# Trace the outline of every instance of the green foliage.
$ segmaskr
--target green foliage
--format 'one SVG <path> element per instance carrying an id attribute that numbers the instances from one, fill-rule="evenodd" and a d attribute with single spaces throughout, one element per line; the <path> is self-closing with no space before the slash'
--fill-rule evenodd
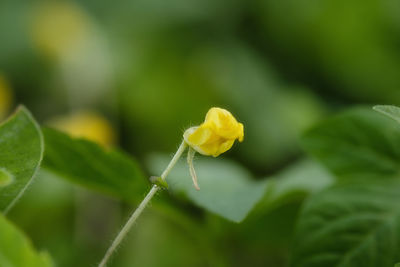
<path id="1" fill-rule="evenodd" d="M 319 191 L 331 185 L 334 181 L 334 177 L 325 169 L 319 164 L 309 159 L 304 159 L 290 166 L 281 172 L 267 179 L 267 192 L 259 205 L 258 210 L 261 212 L 265 212 L 269 209 L 280 206 L 292 201 L 302 200 L 309 195 Z"/>
<path id="2" fill-rule="evenodd" d="M 400 166 L 400 137 L 398 125 L 391 120 L 382 116 L 368 108 L 356 108 L 342 113 L 326 120 L 318 124 L 306 133 L 303 140 L 304 147 L 308 152 L 319 160 L 334 173 L 340 177 L 355 177 L 375 175 L 395 175 L 399 172 Z"/>
<path id="3" fill-rule="evenodd" d="M 387 105 L 376 105 L 378 106 L 374 106 L 373 109 L 395 120 L 400 123 L 400 108 L 395 106 Z"/>
<path id="4" fill-rule="evenodd" d="M 23 234 L 2 215 L 0 215 L 0 266 L 5 267 L 48 267 L 53 266 L 52 262 L 48 254 L 42 252 L 40 253 L 35 251 L 30 242 Z"/>
<path id="5" fill-rule="evenodd" d="M 13 176 L 5 170 L 1 169 L 0 170 L 0 187 L 8 186 L 9 184 L 13 182 Z"/>
<path id="6" fill-rule="evenodd" d="M 374 246 L 361 241 L 371 254 L 365 256 L 362 249 L 357 249 L 365 260 L 365 266 L 381 267 L 397 245 L 397 232 L 392 235 L 394 241 L 389 242 L 386 235 L 377 235 L 369 230 L 375 225 L 369 218 L 343 226 L 342 231 L 322 239 L 337 218 L 348 215 L 340 208 L 354 210 L 355 216 L 371 208 L 371 218 L 382 219 L 378 211 L 386 208 L 391 215 L 397 200 L 393 195 L 393 203 L 386 205 L 387 184 L 396 187 L 400 171 L 399 124 L 372 110 L 354 109 L 320 122 L 306 133 L 302 143 L 307 153 L 321 163 L 322 167 L 301 154 L 300 134 L 329 113 L 359 103 L 400 104 L 400 0 L 323 0 L 319 1 L 295 0 L 204 0 L 145 0 L 113 2 L 104 0 L 92 1 L 26 1 L 4 0 L 0 2 L 0 34 L 5 37 L 0 43 L 0 77 L 6 81 L 0 88 L 0 117 L 10 111 L 9 106 L 21 101 L 30 107 L 38 121 L 46 122 L 81 111 L 94 111 L 109 118 L 121 147 L 142 161 L 150 153 L 173 153 L 185 128 L 200 124 L 209 106 L 220 106 L 229 109 L 245 126 L 245 141 L 234 146 L 228 155 L 215 159 L 200 157 L 195 166 L 198 173 L 201 192 L 194 191 L 186 162 L 167 178 L 169 189 L 161 190 L 135 226 L 130 240 L 115 259 L 116 266 L 261 266 L 278 267 L 287 266 L 294 232 L 303 203 L 307 203 L 298 225 L 293 257 L 302 265 L 313 266 L 307 262 L 340 243 L 344 253 L 333 251 L 339 260 L 348 252 L 357 234 L 368 232 L 379 250 L 373 260 Z M 37 175 L 34 183 L 8 216 L 29 235 L 38 247 L 48 249 L 60 267 L 86 267 L 96 263 L 128 215 L 151 187 L 135 163 L 123 153 L 103 149 L 86 141 L 74 139 L 55 132 L 48 133 L 46 169 Z M 2 146 L 3 137 L 0 133 L 0 210 L 4 209 L 1 202 L 10 196 L 9 204 L 20 194 L 9 190 L 20 181 L 22 190 L 32 176 L 26 174 L 26 184 L 5 165 L 12 162 Z M 29 147 L 30 138 L 22 138 L 10 151 L 21 169 L 35 162 L 26 159 L 36 152 Z M 376 106 L 376 110 L 396 120 L 400 117 L 397 107 Z M 75 188 L 77 184 L 117 197 L 117 201 L 97 193 Z M 323 213 L 332 212 L 332 220 L 309 222 Z M 164 159 L 152 174 L 159 175 L 169 159 Z M 319 229 L 324 229 L 319 242 L 308 241 L 309 234 L 317 239 Z M 157 204 L 175 208 L 159 214 Z M 319 262 L 313 265 L 329 267 L 339 264 Z M 388 226 L 381 220 L 376 233 Z M 196 223 L 182 226 L 184 218 Z M 223 218 L 234 220 L 244 220 L 238 225 Z M 332 197 L 334 203 L 326 203 L 325 197 Z M 219 261 L 204 247 L 218 255 Z M 343 199 L 338 195 L 341 190 L 345 191 Z M 64 128 L 74 131 L 74 124 Z M 14 130 L 9 137 L 18 137 Z M 156 179 L 155 184 L 166 186 Z M 203 207 L 212 213 L 203 213 Z M 7 100 L 8 90 L 12 97 Z"/>
<path id="7" fill-rule="evenodd" d="M 46 147 L 45 159 L 43 163 L 44 167 L 75 183 L 118 197 L 130 202 L 139 201 L 147 187 L 145 178 L 141 170 L 135 160 L 118 150 L 111 149 L 107 150 L 92 142 L 82 139 L 78 139 L 72 138 L 65 134 L 46 127 L 43 131 L 45 137 Z"/>
<path id="8" fill-rule="evenodd" d="M 320 266 L 361 267 L 368 266 L 391 267 L 400 260 L 400 194 L 400 179 L 387 179 L 379 181 L 370 181 L 363 183 L 350 183 L 333 187 L 310 198 L 307 202 L 299 218 L 293 251 L 292 266 Z"/>
<path id="9" fill-rule="evenodd" d="M 399 41 L 398 13 L 400 9 L 400 3 L 391 1 L 371 0 L 362 3 L 358 0 L 339 1 L 335 0 L 326 0 L 314 2 L 291 0 L 280 1 L 268 0 L 256 0 L 256 6 L 257 18 L 263 25 L 262 35 L 265 41 L 264 46 L 272 47 L 274 55 L 278 54 L 281 61 L 285 62 L 285 71 L 289 70 L 295 73 L 302 72 L 301 76 L 312 80 L 316 77 L 321 77 L 330 87 L 329 89 L 320 85 L 320 89 L 324 91 L 334 91 L 336 96 L 341 95 L 357 101 L 388 102 L 398 104 L 400 100 L 399 90 L 400 80 L 400 63 L 398 59 L 400 51 L 394 44 Z M 290 22 L 286 19 L 290 17 Z"/>
<path id="10" fill-rule="evenodd" d="M 154 212 L 146 212 L 142 217 L 139 224 L 133 229 L 130 237 L 118 253 L 119 257 L 115 259 L 116 263 L 115 266 L 121 267 L 125 267 L 127 261 L 133 266 L 157 267 L 162 266 L 192 266 L 194 267 L 207 266 L 217 263 L 210 260 L 206 249 L 210 250 L 213 245 L 202 242 L 197 237 L 192 228 L 186 229 L 179 224 L 170 220 L 169 218 Z M 208 239 L 205 230 L 202 234 L 204 239 Z M 202 245 L 206 245 L 205 249 Z"/>
<path id="11" fill-rule="evenodd" d="M 261 199 L 265 192 L 266 185 L 265 181 L 255 181 L 251 175 L 247 171 L 228 159 L 214 158 L 200 158 L 194 162 L 199 181 L 200 191 L 198 191 L 194 188 L 187 164 L 182 161 L 177 164 L 168 176 L 167 181 L 173 192 L 178 193 L 183 193 L 197 205 L 204 208 L 229 220 L 236 222 L 242 221 L 257 202 Z M 168 157 L 160 156 L 154 156 L 149 159 L 149 164 L 154 172 L 159 173 L 165 168 L 169 161 Z"/>
<path id="12" fill-rule="evenodd" d="M 400 129 L 395 122 L 369 109 L 357 108 L 342 113 L 320 123 L 305 134 L 304 141 L 305 148 L 340 178 L 339 183 L 309 198 L 303 208 L 297 224 L 291 266 L 341 266 L 346 267 L 369 266 L 390 267 L 400 260 L 400 231 L 400 201 L 398 192 L 400 192 L 399 166 L 400 162 Z M 397 108 L 379 106 L 374 108 L 396 120 Z"/>
<path id="13" fill-rule="evenodd" d="M 234 266 L 245 266 L 251 261 L 253 266 L 287 266 L 290 255 L 290 250 L 293 234 L 299 211 L 304 200 L 310 195 L 320 191 L 329 186 L 334 182 L 334 177 L 325 169 L 317 163 L 309 159 L 302 159 L 279 172 L 266 180 L 267 184 L 265 195 L 251 212 L 247 218 L 236 229 L 235 234 L 241 237 L 241 244 L 235 244 L 236 249 L 242 256 L 239 263 L 235 262 Z"/>
<path id="14" fill-rule="evenodd" d="M 42 134 L 37 124 L 28 110 L 21 106 L 15 114 L 10 117 L 5 123 L 0 126 L 0 210 L 7 212 L 16 202 L 22 195 L 34 177 L 38 169 L 42 159 L 44 147 Z"/>

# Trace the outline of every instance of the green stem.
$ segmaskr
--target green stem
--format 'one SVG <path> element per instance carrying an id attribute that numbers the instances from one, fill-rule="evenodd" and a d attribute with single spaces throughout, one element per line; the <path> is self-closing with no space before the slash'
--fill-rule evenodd
<path id="1" fill-rule="evenodd" d="M 128 233 L 133 225 L 141 214 L 150 201 L 160 188 L 156 185 L 154 185 L 149 192 L 133 213 L 115 239 L 107 251 L 105 255 L 100 263 L 97 267 L 105 267 L 108 261 L 114 252 Z M 185 150 L 187 146 L 184 140 L 179 147 L 177 151 L 171 160 L 167 167 L 163 172 L 161 177 L 164 181 L 168 175 L 179 159 Z"/>

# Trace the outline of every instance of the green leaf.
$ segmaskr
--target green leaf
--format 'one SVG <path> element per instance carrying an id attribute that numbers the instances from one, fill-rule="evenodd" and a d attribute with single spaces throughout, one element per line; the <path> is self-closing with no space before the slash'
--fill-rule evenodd
<path id="1" fill-rule="evenodd" d="M 94 143 L 87 140 L 73 138 L 61 132 L 44 127 L 43 132 L 45 137 L 46 151 L 43 166 L 70 181 L 101 192 L 132 202 L 138 201 L 143 195 L 147 187 L 146 180 L 141 170 L 135 160 L 121 151 L 113 149 L 107 150 Z"/>
<path id="2" fill-rule="evenodd" d="M 303 144 L 306 150 L 319 160 L 334 173 L 340 177 L 364 177 L 374 175 L 386 175 L 384 176 L 396 175 L 400 170 L 400 137 L 398 124 L 368 108 L 356 108 L 342 113 L 326 120 L 318 124 L 306 133 L 303 138 Z"/>
<path id="3" fill-rule="evenodd" d="M 293 249 L 292 262 L 291 266 L 305 266 L 309 267 L 313 266 L 360 267 L 370 266 L 391 267 L 400 260 L 400 181 L 396 179 L 383 179 L 361 183 L 349 183 L 335 186 L 315 195 L 308 200 L 302 211 L 298 222 Z"/>
<path id="4" fill-rule="evenodd" d="M 3 187 L 7 186 L 12 183 L 14 179 L 12 175 L 6 170 L 4 169 L 0 169 L 0 187 Z"/>
<path id="5" fill-rule="evenodd" d="M 268 208 L 273 208 L 284 204 L 293 200 L 302 199 L 311 194 L 322 190 L 331 185 L 334 181 L 334 177 L 324 168 L 319 164 L 309 159 L 303 159 L 275 175 L 267 179 L 267 186 L 268 188 L 267 193 L 263 199 L 257 206 L 257 211 L 266 212 Z"/>
<path id="6" fill-rule="evenodd" d="M 43 137 L 39 127 L 28 110 L 21 106 L 9 119 L 0 126 L 0 209 L 7 213 L 22 195 L 31 182 L 38 170 L 43 156 L 44 146 Z"/>
<path id="7" fill-rule="evenodd" d="M 0 215 L 0 266 L 5 267 L 44 267 L 53 266 L 50 256 L 46 253 L 40 252 L 35 251 L 30 241 L 25 237 L 23 233 L 19 230 L 2 215 Z"/>
<path id="8" fill-rule="evenodd" d="M 387 105 L 376 105 L 378 106 L 374 106 L 373 109 L 395 120 L 399 123 L 400 123 L 400 108 L 395 106 Z"/>
<path id="9" fill-rule="evenodd" d="M 185 161 L 181 160 L 174 168 L 166 179 L 172 191 L 176 193 L 183 193 L 197 205 L 234 222 L 241 222 L 257 202 L 261 199 L 265 192 L 266 184 L 264 181 L 259 182 L 254 180 L 250 173 L 233 162 L 225 158 L 205 158 L 199 156 L 194 165 L 199 180 L 200 192 L 194 189 L 188 166 Z M 161 173 L 168 163 L 170 159 L 166 156 L 150 156 L 149 161 L 150 168 L 156 173 Z"/>

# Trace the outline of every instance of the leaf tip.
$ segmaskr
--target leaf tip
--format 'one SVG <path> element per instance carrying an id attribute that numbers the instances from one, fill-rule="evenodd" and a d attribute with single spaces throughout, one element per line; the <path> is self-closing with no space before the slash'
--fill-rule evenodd
<path id="1" fill-rule="evenodd" d="M 376 105 L 372 107 L 373 110 L 378 111 L 381 109 L 382 105 Z"/>

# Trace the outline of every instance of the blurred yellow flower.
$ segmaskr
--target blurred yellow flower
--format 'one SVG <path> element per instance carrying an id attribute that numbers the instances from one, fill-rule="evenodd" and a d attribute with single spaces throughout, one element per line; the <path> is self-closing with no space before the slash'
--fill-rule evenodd
<path id="1" fill-rule="evenodd" d="M 90 111 L 82 111 L 71 115 L 58 117 L 50 120 L 48 124 L 54 128 L 69 134 L 75 137 L 88 139 L 106 147 L 112 146 L 115 142 L 116 136 L 114 130 L 109 121 L 102 116 L 94 112 Z"/>
<path id="2" fill-rule="evenodd" d="M 88 34 L 90 26 L 90 21 L 88 16 L 80 6 L 69 1 L 48 1 L 33 9 L 32 17 L 31 30 L 32 37 L 35 45 L 44 52 L 53 56 L 59 56 L 70 51 L 75 49 L 84 42 Z"/>
<path id="3" fill-rule="evenodd" d="M 7 114 L 7 113 L 10 109 L 13 101 L 12 99 L 13 97 L 12 96 L 11 89 L 5 77 L 0 74 L 0 119 L 4 118 Z"/>
<path id="4" fill-rule="evenodd" d="M 237 139 L 242 143 L 244 136 L 244 129 L 243 124 L 238 122 L 229 111 L 221 108 L 213 107 L 207 113 L 204 123 L 197 127 L 192 127 L 185 131 L 184 136 L 185 142 L 199 153 L 205 155 L 211 155 L 215 157 L 225 152 L 231 148 L 235 140 Z"/>

